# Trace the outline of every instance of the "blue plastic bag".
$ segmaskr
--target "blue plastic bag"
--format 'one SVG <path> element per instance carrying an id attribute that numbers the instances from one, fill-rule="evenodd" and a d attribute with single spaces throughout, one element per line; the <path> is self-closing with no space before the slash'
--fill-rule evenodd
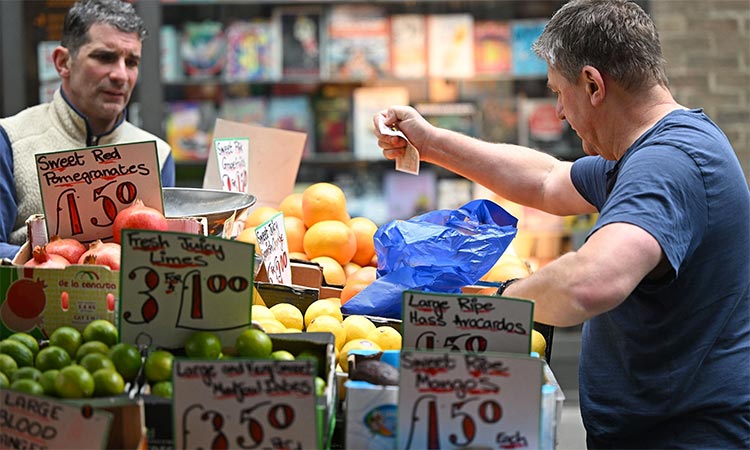
<path id="1" fill-rule="evenodd" d="M 378 261 L 377 279 L 343 305 L 341 310 L 345 314 L 360 314 L 399 319 L 401 315 L 402 292 L 409 289 L 435 292 L 458 293 L 463 286 L 474 284 L 489 271 L 515 237 L 517 219 L 498 205 L 488 200 L 474 200 L 455 210 L 435 210 L 407 220 L 397 220 L 381 226 L 374 235 L 374 243 Z"/>

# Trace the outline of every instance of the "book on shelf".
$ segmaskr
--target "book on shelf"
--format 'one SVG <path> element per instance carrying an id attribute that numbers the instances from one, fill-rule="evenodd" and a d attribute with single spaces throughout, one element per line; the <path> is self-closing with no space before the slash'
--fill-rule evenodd
<path id="1" fill-rule="evenodd" d="M 330 153 L 344 154 L 345 153 L 351 153 L 351 98 L 348 96 L 330 96 L 332 97 L 321 96 L 314 98 L 313 103 L 316 125 L 316 141 L 317 139 L 316 151 L 321 154 Z"/>
<path id="2" fill-rule="evenodd" d="M 390 16 L 391 24 L 391 69 L 394 77 L 403 79 L 422 78 L 427 75 L 427 40 L 426 17 L 421 14 L 395 14 Z"/>
<path id="3" fill-rule="evenodd" d="M 414 108 L 429 122 L 438 127 L 458 132 L 466 135 L 476 137 L 478 132 L 479 113 L 475 104 L 471 102 L 450 102 L 446 103 L 415 103 Z"/>
<path id="4" fill-rule="evenodd" d="M 169 102 L 167 106 L 166 127 L 166 139 L 172 149 L 173 158 L 177 161 L 203 161 L 207 160 L 211 139 L 212 127 L 216 118 L 216 111 L 212 102 L 201 101 L 181 101 L 177 102 Z"/>
<path id="5" fill-rule="evenodd" d="M 221 74 L 225 65 L 226 49 L 226 39 L 223 28 L 223 23 L 208 20 L 201 22 L 185 22 L 181 38 L 181 59 L 187 76 L 193 78 L 210 78 Z"/>
<path id="6" fill-rule="evenodd" d="M 272 30 L 271 21 L 261 19 L 252 21 L 235 21 L 226 28 L 227 52 L 226 65 L 224 71 L 224 77 L 229 81 L 271 80 L 273 76 L 274 64 L 273 65 Z"/>
<path id="7" fill-rule="evenodd" d="M 480 138 L 488 142 L 499 143 L 517 143 L 519 130 L 517 104 L 516 100 L 503 97 L 487 95 L 479 102 L 479 106 L 482 112 L 481 117 L 481 123 Z"/>
<path id="8" fill-rule="evenodd" d="M 533 98 L 519 97 L 518 104 L 519 144 L 539 150 L 567 160 L 573 160 L 583 155 L 581 142 L 574 130 L 570 127 L 567 121 L 561 120 L 557 117 L 556 106 L 557 100 L 553 98 Z"/>
<path id="9" fill-rule="evenodd" d="M 546 24 L 546 20 L 517 20 L 511 22 L 512 50 L 512 73 L 517 76 L 539 76 L 546 75 L 547 71 L 547 63 L 533 52 L 532 47 L 543 31 Z"/>
<path id="10" fill-rule="evenodd" d="M 53 58 L 53 53 L 56 47 L 60 45 L 59 41 L 41 41 L 37 46 L 37 56 L 38 78 L 38 82 L 43 83 L 54 81 L 59 82 L 59 76 Z"/>
<path id="11" fill-rule="evenodd" d="M 169 25 L 164 25 L 159 29 L 160 69 L 161 80 L 168 82 L 174 82 L 180 80 L 184 75 L 183 64 L 181 60 L 180 33 L 175 26 Z"/>
<path id="12" fill-rule="evenodd" d="M 360 5 L 340 4 L 330 6 L 326 19 L 327 40 L 326 45 L 327 61 L 325 74 L 330 78 L 340 80 L 364 80 L 390 75 L 390 22 L 388 16 L 383 8 L 373 5 Z"/>
<path id="13" fill-rule="evenodd" d="M 275 76 L 280 77 L 303 78 L 320 78 L 323 58 L 322 53 L 324 49 L 323 36 L 324 12 L 321 7 L 313 6 L 282 6 L 274 8 L 272 18 L 274 33 L 274 42 L 280 43 L 274 47 Z"/>
<path id="14" fill-rule="evenodd" d="M 255 96 L 250 97 L 234 98 L 226 98 L 222 103 L 219 109 L 219 117 L 226 120 L 247 124 L 263 126 L 266 122 L 266 113 L 268 106 L 268 102 L 265 97 Z"/>
<path id="15" fill-rule="evenodd" d="M 459 78 L 469 78 L 474 76 L 473 16 L 469 14 L 457 13 L 455 14 L 431 14 L 427 16 L 428 56 L 428 72 L 430 77 Z"/>
<path id="16" fill-rule="evenodd" d="M 313 152 L 313 148 L 315 140 L 315 128 L 314 117 L 309 97 L 305 95 L 294 95 L 292 96 L 272 96 L 269 100 L 266 121 L 269 127 L 293 131 L 304 132 L 307 136 L 306 144 L 303 154 L 303 159 L 311 156 Z"/>
<path id="17" fill-rule="evenodd" d="M 510 23 L 506 21 L 492 20 L 479 20 L 474 22 L 474 49 L 475 71 L 475 75 L 494 75 L 510 73 L 512 68 L 512 52 Z"/>
<path id="18" fill-rule="evenodd" d="M 361 160 L 379 160 L 383 158 L 382 151 L 378 145 L 374 132 L 373 118 L 376 113 L 393 105 L 409 105 L 409 92 L 407 88 L 398 86 L 389 87 L 383 86 L 381 87 L 362 87 L 354 89 L 352 97 L 353 122 L 352 129 L 354 157 Z"/>

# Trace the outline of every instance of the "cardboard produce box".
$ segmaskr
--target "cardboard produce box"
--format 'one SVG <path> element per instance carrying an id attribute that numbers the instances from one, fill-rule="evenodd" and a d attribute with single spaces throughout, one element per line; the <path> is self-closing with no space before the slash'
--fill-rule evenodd
<path id="1" fill-rule="evenodd" d="M 329 298 L 339 298 L 341 293 L 341 287 L 327 285 L 324 283 L 322 267 L 315 263 L 292 260 L 290 264 L 292 275 L 292 285 L 286 285 L 270 283 L 263 265 L 255 279 L 256 288 L 266 306 L 270 307 L 279 303 L 289 303 L 295 305 L 304 314 L 310 304 L 318 299 Z"/>

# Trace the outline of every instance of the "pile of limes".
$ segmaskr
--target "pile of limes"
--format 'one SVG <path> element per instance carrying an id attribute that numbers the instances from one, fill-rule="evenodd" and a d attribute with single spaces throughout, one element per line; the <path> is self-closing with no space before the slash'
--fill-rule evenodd
<path id="1" fill-rule="evenodd" d="M 120 343 L 117 328 L 108 320 L 94 320 L 87 325 L 82 332 L 70 326 L 62 326 L 53 331 L 46 346 L 41 348 L 35 337 L 23 332 L 15 333 L 0 342 L 0 388 L 8 388 L 32 394 L 68 398 L 82 398 L 111 396 L 123 394 L 126 382 L 133 382 L 140 371 L 142 361 L 140 351 L 133 345 Z"/>

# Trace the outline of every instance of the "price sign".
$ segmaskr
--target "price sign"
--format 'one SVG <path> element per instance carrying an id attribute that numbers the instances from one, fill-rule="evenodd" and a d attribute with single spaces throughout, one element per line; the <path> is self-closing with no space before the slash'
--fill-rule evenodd
<path id="1" fill-rule="evenodd" d="M 410 348 L 420 350 L 437 350 L 481 353 L 489 351 L 498 352 L 529 353 L 533 323 L 533 302 L 528 300 L 494 296 L 432 293 L 410 290 L 406 290 L 403 295 L 402 313 L 403 323 L 403 348 Z"/>
<path id="2" fill-rule="evenodd" d="M 534 449 L 539 447 L 541 412 L 542 360 L 530 357 L 494 354 L 480 354 L 424 352 L 402 350 L 400 356 L 400 373 L 398 411 L 398 449 L 448 449 L 469 447 L 502 449 L 523 448 Z"/>
<path id="3" fill-rule="evenodd" d="M 254 256 L 253 246 L 247 243 L 203 235 L 139 230 L 124 230 L 122 238 L 120 320 L 122 341 L 140 345 L 150 345 L 158 341 L 159 346 L 173 349 L 181 348 L 188 335 L 197 330 L 214 331 L 225 346 L 233 346 L 236 338 L 250 323 L 250 312 Z"/>
<path id="4" fill-rule="evenodd" d="M 256 237 L 268 275 L 269 282 L 273 283 L 289 285 L 292 281 L 291 268 L 289 264 L 288 247 L 288 243 L 285 229 L 283 213 L 277 213 L 267 221 L 257 227 L 255 231 Z"/>
<path id="5" fill-rule="evenodd" d="M 158 156 L 155 141 L 110 146 L 94 147 L 58 152 L 37 154 L 35 158 L 48 234 L 74 238 L 85 243 L 112 238 L 112 224 L 118 212 L 132 204 L 136 199 L 140 199 L 148 206 L 163 212 Z"/>
<path id="6" fill-rule="evenodd" d="M 107 439 L 113 415 L 106 411 L 92 408 L 90 405 L 74 406 L 46 397 L 40 397 L 6 389 L 1 389 L 0 394 L 0 448 L 18 448 L 37 449 L 98 448 L 103 449 L 107 447 Z"/>
<path id="7" fill-rule="evenodd" d="M 311 449 L 319 448 L 315 407 L 314 378 L 316 374 L 316 364 L 313 360 L 285 361 L 237 359 L 218 361 L 200 361 L 179 359 L 174 362 L 173 375 L 173 399 L 175 448 Z"/>
<path id="8" fill-rule="evenodd" d="M 223 139 L 213 139 L 214 148 L 217 158 L 217 162 L 223 190 L 234 192 L 246 192 L 248 181 L 248 170 L 249 138 L 223 138 Z"/>

